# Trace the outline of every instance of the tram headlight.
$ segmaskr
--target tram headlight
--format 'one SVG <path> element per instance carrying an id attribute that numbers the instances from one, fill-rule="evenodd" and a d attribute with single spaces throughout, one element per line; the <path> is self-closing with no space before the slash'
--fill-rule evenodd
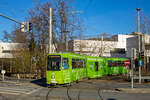
<path id="1" fill-rule="evenodd" d="M 51 78 L 54 79 L 55 79 L 55 75 L 52 75 Z"/>

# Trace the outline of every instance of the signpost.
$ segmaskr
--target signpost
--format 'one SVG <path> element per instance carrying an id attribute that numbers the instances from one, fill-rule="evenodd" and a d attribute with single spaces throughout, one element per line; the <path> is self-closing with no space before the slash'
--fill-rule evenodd
<path id="1" fill-rule="evenodd" d="M 135 64 L 136 54 L 136 48 L 132 48 L 131 56 L 132 54 L 131 59 L 131 88 L 135 87 L 133 86 L 134 84 L 134 77 L 133 68 L 135 68 Z"/>
<path id="2" fill-rule="evenodd" d="M 139 84 L 141 84 L 141 68 L 143 64 L 142 65 L 142 60 L 140 58 L 139 63 Z"/>
<path id="3" fill-rule="evenodd" d="M 2 75 L 2 79 L 4 82 L 4 74 L 7 72 L 5 70 L 1 70 Z"/>
<path id="4" fill-rule="evenodd" d="M 134 78 L 133 78 L 134 76 L 133 73 L 134 75 L 133 70 L 133 69 L 135 66 L 133 58 L 131 58 L 131 88 L 134 88 Z"/>

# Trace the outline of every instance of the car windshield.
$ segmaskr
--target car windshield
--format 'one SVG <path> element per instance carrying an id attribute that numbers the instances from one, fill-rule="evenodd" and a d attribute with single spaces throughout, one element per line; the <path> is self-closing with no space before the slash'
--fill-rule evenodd
<path id="1" fill-rule="evenodd" d="M 51 70 L 56 71 L 60 70 L 61 61 L 61 57 L 57 55 L 51 55 L 49 56 L 48 57 L 47 70 Z"/>

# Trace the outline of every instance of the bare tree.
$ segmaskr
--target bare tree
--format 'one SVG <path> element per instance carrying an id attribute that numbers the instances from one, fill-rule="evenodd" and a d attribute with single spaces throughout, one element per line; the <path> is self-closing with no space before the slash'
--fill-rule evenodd
<path id="1" fill-rule="evenodd" d="M 5 30 L 3 31 L 4 35 L 3 41 L 5 42 L 9 42 L 10 37 L 9 33 Z"/>
<path id="2" fill-rule="evenodd" d="M 11 32 L 9 36 L 5 31 L 5 38 L 6 40 L 8 36 L 12 42 L 15 42 L 24 43 L 25 46 L 18 52 L 16 52 L 13 54 L 14 58 L 14 63 L 13 61 L 14 66 L 15 66 L 13 70 L 17 72 L 33 72 L 36 70 L 37 72 L 41 72 L 43 73 L 42 76 L 45 75 L 46 65 L 46 58 L 48 41 L 49 33 L 49 8 L 52 7 L 53 11 L 53 42 L 56 46 L 57 50 L 57 52 L 61 52 L 68 51 L 67 43 L 70 40 L 77 34 L 74 34 L 80 30 L 81 30 L 81 26 L 79 26 L 78 19 L 72 12 L 73 10 L 72 6 L 69 4 L 72 3 L 68 0 L 53 0 L 53 2 L 46 2 L 42 4 L 39 3 L 35 3 L 38 4 L 33 8 L 30 9 L 28 13 L 29 13 L 26 19 L 28 21 L 32 23 L 32 30 L 29 32 L 21 32 L 19 27 L 17 26 L 15 26 L 14 31 Z M 33 57 L 35 60 L 34 65 L 32 62 Z"/>
<path id="3" fill-rule="evenodd" d="M 76 16 L 74 12 L 73 14 L 74 9 L 70 6 L 71 2 L 70 0 L 57 0 L 55 1 L 53 0 L 54 4 L 54 8 L 56 8 L 56 11 L 55 9 L 54 14 L 55 18 L 54 18 L 56 23 L 54 23 L 55 27 L 57 27 L 57 31 L 55 28 L 54 32 L 56 37 L 56 41 L 58 45 L 58 52 L 63 51 L 68 51 L 68 49 L 67 45 L 68 41 L 72 39 L 75 35 L 76 37 L 77 32 L 78 34 L 80 30 L 81 32 L 81 28 L 80 24 L 81 26 L 79 19 L 80 18 Z"/>
<path id="4" fill-rule="evenodd" d="M 13 31 L 10 33 L 8 33 L 5 29 L 4 34 L 3 40 L 7 42 L 12 42 L 25 43 L 26 41 L 26 35 L 27 37 L 26 33 L 22 32 L 21 31 L 19 27 L 15 25 Z"/>

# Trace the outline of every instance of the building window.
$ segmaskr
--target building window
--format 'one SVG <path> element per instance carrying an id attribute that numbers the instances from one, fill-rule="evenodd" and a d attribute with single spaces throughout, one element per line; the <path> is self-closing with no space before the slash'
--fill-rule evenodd
<path id="1" fill-rule="evenodd" d="M 2 53 L 11 53 L 11 51 L 9 50 L 3 50 Z"/>
<path id="2" fill-rule="evenodd" d="M 113 53 L 125 54 L 125 49 L 117 48 L 116 48 L 112 51 L 110 52 Z"/>

